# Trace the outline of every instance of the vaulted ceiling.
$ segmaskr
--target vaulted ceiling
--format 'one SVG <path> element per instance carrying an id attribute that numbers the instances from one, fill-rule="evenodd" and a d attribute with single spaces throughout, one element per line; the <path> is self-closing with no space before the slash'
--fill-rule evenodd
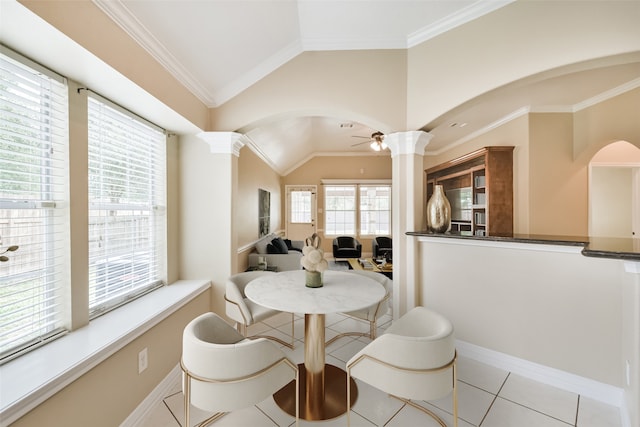
<path id="1" fill-rule="evenodd" d="M 332 1 L 310 0 L 186 0 L 176 1 L 91 0 L 206 105 L 213 108 L 222 105 L 303 52 L 329 50 L 407 49 L 507 5 L 514 0 L 350 0 Z M 531 111 L 571 111 L 621 88 L 640 85 L 640 58 L 554 70 L 498 89 L 471 100 L 425 125 L 423 129 L 435 135 L 426 150 L 431 153 L 438 153 L 510 118 Z M 285 173 L 302 160 L 318 153 L 372 153 L 366 138 L 379 129 L 374 129 L 349 117 L 323 117 L 307 116 L 280 120 L 246 130 L 254 146 L 278 172 Z M 378 155 L 389 155 L 387 150 Z"/>

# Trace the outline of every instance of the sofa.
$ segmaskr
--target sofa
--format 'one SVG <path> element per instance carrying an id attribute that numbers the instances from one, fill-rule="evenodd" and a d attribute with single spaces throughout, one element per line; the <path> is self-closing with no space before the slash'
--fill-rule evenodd
<path id="1" fill-rule="evenodd" d="M 274 269 L 277 271 L 285 271 L 302 269 L 300 261 L 302 257 L 302 249 L 304 246 L 304 242 L 300 240 L 293 240 L 285 239 L 274 234 L 270 234 L 258 240 L 255 244 L 255 248 L 248 256 L 248 264 L 250 269 L 257 269 L 261 258 L 264 257 L 268 269 Z"/>

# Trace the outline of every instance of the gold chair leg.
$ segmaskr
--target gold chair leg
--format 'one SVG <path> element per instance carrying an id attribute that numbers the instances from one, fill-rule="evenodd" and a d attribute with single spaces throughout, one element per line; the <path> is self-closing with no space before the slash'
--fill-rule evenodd
<path id="1" fill-rule="evenodd" d="M 190 426 L 190 388 L 191 382 L 188 373 L 183 371 L 183 382 L 184 402 L 184 406 L 185 426 Z"/>
<path id="2" fill-rule="evenodd" d="M 291 349 L 295 348 L 294 347 L 295 338 L 294 335 L 294 313 L 291 313 Z"/>
<path id="3" fill-rule="evenodd" d="M 433 412 L 426 408 L 413 402 L 413 401 L 395 396 L 391 395 L 391 396 L 425 413 L 434 419 L 439 425 L 443 427 L 447 427 L 446 423 L 437 415 Z M 454 419 L 454 426 L 457 426 L 457 423 Z"/>
<path id="4" fill-rule="evenodd" d="M 454 361 L 453 366 L 453 396 L 452 394 L 453 402 L 453 411 L 454 423 L 454 427 L 457 427 L 458 423 L 458 410 L 457 387 L 457 361 Z"/>

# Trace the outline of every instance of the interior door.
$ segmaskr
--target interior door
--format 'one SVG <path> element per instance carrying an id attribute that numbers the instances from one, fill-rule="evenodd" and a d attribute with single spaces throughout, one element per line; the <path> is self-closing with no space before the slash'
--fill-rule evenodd
<path id="1" fill-rule="evenodd" d="M 317 196 L 317 187 L 313 185 L 307 186 L 285 186 L 286 196 L 286 238 L 293 240 L 303 240 L 316 232 Z"/>

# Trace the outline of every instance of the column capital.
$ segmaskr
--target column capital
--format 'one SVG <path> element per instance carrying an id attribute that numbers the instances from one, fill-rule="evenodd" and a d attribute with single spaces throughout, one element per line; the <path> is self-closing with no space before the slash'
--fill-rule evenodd
<path id="1" fill-rule="evenodd" d="M 425 148 L 433 137 L 433 134 L 422 131 L 407 131 L 405 132 L 398 132 L 386 135 L 384 141 L 391 151 L 392 157 L 403 154 L 417 154 L 423 156 Z"/>
<path id="2" fill-rule="evenodd" d="M 243 140 L 244 135 L 236 132 L 202 132 L 196 135 L 204 141 L 209 144 L 211 153 L 216 154 L 232 154 L 239 158 L 239 151 L 245 144 Z"/>

